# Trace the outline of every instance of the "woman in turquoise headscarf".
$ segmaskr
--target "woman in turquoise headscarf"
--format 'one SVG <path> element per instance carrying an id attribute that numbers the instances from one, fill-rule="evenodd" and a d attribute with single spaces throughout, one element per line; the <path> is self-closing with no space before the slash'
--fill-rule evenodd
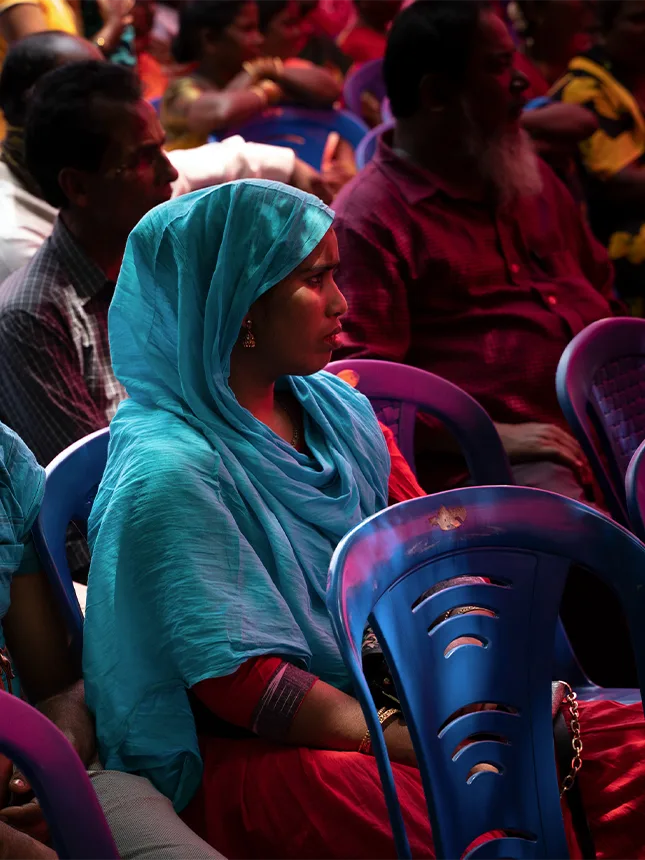
<path id="1" fill-rule="evenodd" d="M 276 183 L 248 180 L 188 194 L 150 212 L 131 233 L 109 317 L 110 346 L 115 373 L 129 394 L 112 423 L 108 465 L 88 524 L 92 555 L 85 628 L 84 663 L 87 700 L 96 717 L 100 749 L 106 767 L 145 773 L 182 810 L 186 820 L 228 857 L 391 857 L 393 846 L 377 770 L 365 738 L 366 726 L 333 637 L 324 601 L 328 565 L 335 546 L 347 530 L 386 505 L 390 463 L 383 436 L 368 401 L 346 383 L 321 370 L 329 360 L 347 306 L 332 277 L 339 260 L 332 213 L 320 200 Z M 427 855 L 431 844 L 422 790 L 407 729 L 397 717 L 384 727 L 417 853 Z"/>

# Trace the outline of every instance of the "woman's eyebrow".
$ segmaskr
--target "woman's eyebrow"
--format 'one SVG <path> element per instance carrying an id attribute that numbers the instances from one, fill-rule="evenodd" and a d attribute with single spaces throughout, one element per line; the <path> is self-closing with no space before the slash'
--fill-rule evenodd
<path id="1" fill-rule="evenodd" d="M 332 270 L 337 269 L 341 260 L 337 260 L 328 264 L 323 264 L 311 267 L 301 270 L 300 274 L 314 274 Z"/>

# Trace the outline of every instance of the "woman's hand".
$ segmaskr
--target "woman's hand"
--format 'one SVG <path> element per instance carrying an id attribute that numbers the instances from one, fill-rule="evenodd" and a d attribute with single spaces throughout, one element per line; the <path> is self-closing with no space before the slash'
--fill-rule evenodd
<path id="1" fill-rule="evenodd" d="M 0 820 L 0 860 L 54 860 L 58 855 L 50 848 L 13 828 Z"/>
<path id="2" fill-rule="evenodd" d="M 0 810 L 0 822 L 5 822 L 17 831 L 41 843 L 49 842 L 49 832 L 47 823 L 43 815 L 42 809 L 36 797 L 31 796 L 32 792 L 31 787 L 25 778 L 18 769 L 14 767 L 9 787 L 16 801 L 24 798 L 25 802 L 21 804 L 15 803 Z"/>
<path id="3" fill-rule="evenodd" d="M 98 45 L 105 56 L 109 56 L 117 47 L 125 28 L 132 23 L 133 19 L 131 12 L 134 5 L 134 0 L 97 0 L 99 8 L 104 25 L 98 33 L 93 37 L 93 41 Z"/>

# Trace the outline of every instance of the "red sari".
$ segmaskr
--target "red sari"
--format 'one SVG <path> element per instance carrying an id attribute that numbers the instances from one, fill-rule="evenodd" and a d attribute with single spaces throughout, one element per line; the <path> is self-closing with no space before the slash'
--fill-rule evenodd
<path id="1" fill-rule="evenodd" d="M 256 737 L 236 739 L 199 736 L 204 769 L 201 786 L 182 816 L 192 829 L 231 860 L 242 858 L 392 858 L 396 854 L 375 759 L 362 753 L 319 750 L 282 745 Z M 584 763 L 578 777 L 589 824 L 594 837 L 598 858 L 645 858 L 645 724 L 641 705 L 626 706 L 608 702 L 579 704 Z M 193 691 L 219 717 L 234 725 L 248 727 L 260 695 L 279 663 L 279 658 L 267 657 L 246 662 L 234 675 L 201 682 Z M 435 857 L 420 774 L 416 768 L 394 763 L 393 770 L 413 857 Z M 397 448 L 390 430 L 382 428 L 391 453 L 390 503 L 424 494 Z M 565 823 L 572 857 L 581 857 L 565 804 Z"/>

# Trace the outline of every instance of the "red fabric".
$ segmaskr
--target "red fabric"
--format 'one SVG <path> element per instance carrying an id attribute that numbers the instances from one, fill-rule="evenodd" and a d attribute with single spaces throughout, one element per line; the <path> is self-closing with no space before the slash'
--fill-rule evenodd
<path id="1" fill-rule="evenodd" d="M 200 738 L 205 771 L 201 788 L 181 817 L 195 830 L 228 858 L 392 858 L 395 854 L 375 759 L 358 753 L 336 752 L 286 747 L 256 739 L 240 740 Z M 599 858 L 645 858 L 645 728 L 642 707 L 603 702 L 580 704 L 581 729 L 583 742 L 583 766 L 578 778 Z M 433 856 L 424 798 L 418 770 L 395 763 L 393 769 L 414 858 Z M 565 824 L 573 857 L 580 857 L 565 806 Z"/>
<path id="2" fill-rule="evenodd" d="M 545 188 L 539 196 L 520 199 L 511 211 L 493 211 L 486 205 L 465 197 L 428 172 L 397 156 L 389 146 L 386 132 L 371 163 L 340 192 L 334 203 L 341 262 L 337 280 L 350 305 L 343 319 L 343 344 L 333 357 L 377 358 L 406 363 L 438 374 L 461 386 L 483 405 L 495 422 L 542 421 L 566 426 L 556 399 L 554 379 L 558 361 L 569 340 L 592 321 L 611 315 L 612 268 L 605 251 L 592 237 L 569 193 L 545 164 L 541 168 Z"/>
<path id="3" fill-rule="evenodd" d="M 386 44 L 386 36 L 367 27 L 357 25 L 349 31 L 346 37 L 339 39 L 338 44 L 343 53 L 357 63 L 362 63 L 376 59 L 380 59 L 384 56 Z"/>
<path id="4" fill-rule="evenodd" d="M 388 485 L 389 505 L 426 495 L 399 449 L 392 431 L 385 425 L 379 422 L 382 431 L 389 451 L 391 462 L 391 467 Z"/>
<path id="5" fill-rule="evenodd" d="M 218 717 L 231 724 L 245 728 L 251 728 L 253 715 L 259 701 L 267 685 L 283 661 L 278 657 L 269 656 L 249 659 L 230 675 L 207 679 L 195 685 L 192 690 L 206 707 Z"/>
<path id="6" fill-rule="evenodd" d="M 137 71 L 142 83 L 144 99 L 153 100 L 163 97 L 168 84 L 168 76 L 157 59 L 147 52 L 141 51 L 137 58 Z"/>

